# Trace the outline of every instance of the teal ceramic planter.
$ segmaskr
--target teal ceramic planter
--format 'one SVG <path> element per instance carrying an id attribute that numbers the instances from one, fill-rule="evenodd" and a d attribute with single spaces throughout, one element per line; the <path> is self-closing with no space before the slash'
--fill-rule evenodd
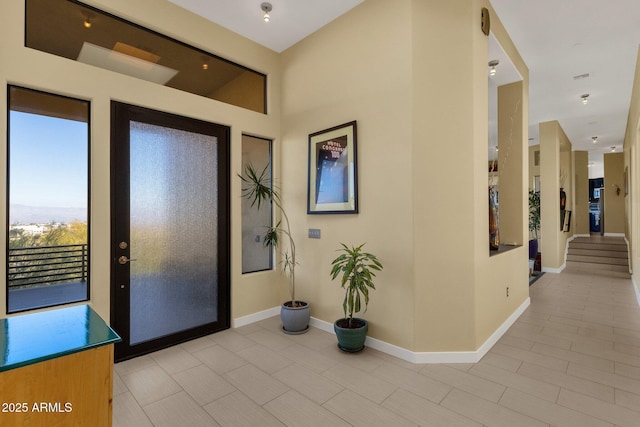
<path id="1" fill-rule="evenodd" d="M 364 345 L 368 330 L 368 324 L 366 320 L 359 318 L 353 318 L 353 324 L 359 327 L 354 328 L 347 328 L 342 324 L 349 321 L 345 319 L 340 319 L 334 322 L 334 329 L 338 342 L 338 347 L 345 352 L 356 352 L 360 351 L 365 347 Z"/>

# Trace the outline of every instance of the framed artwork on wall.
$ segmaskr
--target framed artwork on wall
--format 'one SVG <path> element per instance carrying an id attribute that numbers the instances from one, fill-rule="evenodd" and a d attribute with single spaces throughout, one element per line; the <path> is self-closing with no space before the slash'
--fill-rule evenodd
<path id="1" fill-rule="evenodd" d="M 307 214 L 339 214 L 358 213 L 356 144 L 357 138 L 357 129 L 356 120 L 332 128 L 309 134 L 309 147 L 307 210 Z"/>
<path id="2" fill-rule="evenodd" d="M 570 230 L 572 210 L 568 210 L 564 212 L 563 217 L 563 226 L 562 230 L 565 232 L 569 232 Z"/>

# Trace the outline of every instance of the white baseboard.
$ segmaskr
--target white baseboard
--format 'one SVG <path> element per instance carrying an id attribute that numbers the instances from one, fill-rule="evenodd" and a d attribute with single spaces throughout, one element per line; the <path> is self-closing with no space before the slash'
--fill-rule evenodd
<path id="1" fill-rule="evenodd" d="M 507 331 L 527 308 L 530 304 L 530 298 L 527 298 L 491 336 L 475 351 L 445 352 L 414 352 L 378 339 L 367 337 L 365 343 L 366 346 L 412 363 L 419 364 L 452 363 L 475 363 L 479 361 Z M 255 322 L 272 316 L 261 317 L 267 313 L 275 311 L 273 315 L 279 314 L 279 306 L 253 315 L 247 316 L 234 320 L 234 327 L 243 326 L 252 322 L 244 322 L 255 317 Z M 310 322 L 310 326 L 332 334 L 334 333 L 333 324 L 322 320 L 311 317 Z"/>
<path id="2" fill-rule="evenodd" d="M 625 237 L 625 234 L 623 233 L 609 233 L 605 232 L 604 235 L 606 237 Z"/>
<path id="3" fill-rule="evenodd" d="M 638 304 L 640 307 L 640 292 L 633 276 L 631 278 L 635 293 Z"/>
<path id="4" fill-rule="evenodd" d="M 277 306 L 269 309 L 234 319 L 233 320 L 232 328 L 237 328 L 260 321 L 276 316 L 280 314 L 281 307 Z"/>
<path id="5" fill-rule="evenodd" d="M 558 268 L 542 267 L 542 272 L 557 273 L 561 273 L 566 267 L 566 263 L 565 263 Z"/>
<path id="6" fill-rule="evenodd" d="M 632 265 L 632 258 L 631 254 L 630 243 L 626 236 L 625 234 L 624 240 L 626 244 L 627 248 L 628 260 L 629 266 L 628 264 L 629 272 L 632 276 L 633 272 Z"/>
<path id="7" fill-rule="evenodd" d="M 587 238 L 591 236 L 590 234 L 574 234 L 573 238 L 582 237 L 587 237 Z"/>
<path id="8" fill-rule="evenodd" d="M 561 273 L 566 267 L 567 260 L 568 254 L 568 250 L 570 242 L 574 240 L 576 238 L 580 236 L 576 235 L 573 235 L 567 239 L 565 246 L 564 257 L 564 261 L 562 265 L 558 268 L 545 267 L 541 267 L 541 271 L 543 272 L 554 273 Z M 582 236 L 587 236 L 588 238 L 588 235 L 579 235 Z"/>

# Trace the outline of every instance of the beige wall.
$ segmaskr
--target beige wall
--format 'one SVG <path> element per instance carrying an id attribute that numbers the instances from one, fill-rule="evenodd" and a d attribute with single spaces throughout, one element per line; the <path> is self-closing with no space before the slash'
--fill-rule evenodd
<path id="1" fill-rule="evenodd" d="M 499 171 L 499 203 L 500 217 L 499 221 L 500 239 L 502 244 L 523 245 L 522 227 L 528 228 L 528 219 L 525 226 L 521 220 L 523 216 L 522 187 L 528 188 L 528 171 L 523 181 L 522 168 L 520 161 L 523 157 L 523 149 L 528 153 L 528 146 L 522 144 L 520 138 L 514 138 L 514 135 L 523 135 L 522 120 L 514 120 L 514 115 L 522 114 L 522 81 L 498 87 L 498 111 Z M 525 213 L 528 218 L 528 198 Z M 528 242 L 528 238 L 524 241 Z"/>
<path id="2" fill-rule="evenodd" d="M 241 136 L 243 132 L 276 139 L 280 138 L 280 69 L 279 56 L 271 51 L 193 15 L 166 1 L 148 0 L 92 0 L 87 3 L 241 64 L 255 69 L 268 75 L 269 114 L 265 115 L 235 107 L 205 98 L 143 81 L 24 47 L 24 1 L 3 2 L 0 18 L 0 83 L 14 84 L 91 101 L 91 305 L 106 319 L 110 318 L 110 166 L 109 162 L 110 130 L 110 101 L 115 100 L 231 126 L 231 171 L 233 175 L 241 170 Z M 286 294 L 286 286 L 280 283 L 281 277 L 277 271 L 243 276 L 241 270 L 240 225 L 240 180 L 232 179 L 232 317 L 247 315 L 279 305 Z M 6 89 L 0 91 L 0 133 L 4 146 L 6 142 Z M 0 175 L 0 200 L 6 200 L 6 173 Z M 0 317 L 6 313 L 5 292 L 0 292 Z M 6 165 L 6 149 L 0 151 L 0 163 Z M 0 223 L 6 223 L 6 212 L 3 208 L 0 212 Z M 0 275 L 6 275 L 3 251 Z M 0 239 L 4 242 L 6 230 L 2 229 Z"/>
<path id="3" fill-rule="evenodd" d="M 484 96 L 482 81 L 486 84 L 487 62 L 486 40 L 477 23 L 477 14 L 481 7 L 487 7 L 491 15 L 491 30 L 523 79 L 520 88 L 520 107 L 511 111 L 515 127 L 508 132 L 512 134 L 515 155 L 509 161 L 514 167 L 509 175 L 500 174 L 503 179 L 512 179 L 521 183 L 521 218 L 514 221 L 521 221 L 522 225 L 520 242 L 528 242 L 528 199 L 527 194 L 528 152 L 525 148 L 528 144 L 529 71 L 527 67 L 490 4 L 484 0 L 471 3 L 472 32 L 474 43 L 474 86 L 476 90 L 474 105 L 474 121 L 476 128 L 474 135 L 474 193 L 476 210 L 474 236 L 476 279 L 475 287 L 476 299 L 475 306 L 476 348 L 488 339 L 504 321 L 528 300 L 529 293 L 528 272 L 528 245 L 518 247 L 508 252 L 487 258 L 487 246 L 488 204 L 486 193 L 486 183 L 482 182 L 480 177 L 486 174 L 486 160 L 481 153 L 486 153 L 486 138 L 487 102 Z M 509 286 L 509 297 L 505 292 Z"/>
<path id="4" fill-rule="evenodd" d="M 573 193 L 575 195 L 574 200 L 573 212 L 571 226 L 575 234 L 590 235 L 589 198 L 589 179 L 588 152 L 584 151 L 573 151 L 574 186 Z"/>
<path id="5" fill-rule="evenodd" d="M 604 160 L 605 199 L 604 214 L 604 228 L 605 234 L 621 234 L 625 233 L 625 214 L 624 173 L 624 153 L 604 153 Z"/>
<path id="6" fill-rule="evenodd" d="M 557 121 L 539 123 L 539 135 L 541 154 L 541 240 L 540 249 L 542 260 L 542 271 L 559 272 L 564 268 L 567 241 L 573 236 L 575 229 L 572 225 L 570 232 L 563 232 L 560 228 L 560 199 L 559 194 L 561 186 L 560 173 L 565 177 L 562 184 L 567 196 L 566 210 L 573 210 L 573 179 L 574 179 L 571 144 L 566 135 Z"/>
<path id="7" fill-rule="evenodd" d="M 329 323 L 341 316 L 341 289 L 328 278 L 329 265 L 340 242 L 356 244 L 367 241 L 367 248 L 378 255 L 385 266 L 365 317 L 370 321 L 370 336 L 413 351 L 457 351 L 477 349 L 528 297 L 526 249 L 521 247 L 490 258 L 488 246 L 487 151 L 487 70 L 488 40 L 479 29 L 479 11 L 484 2 L 459 0 L 447 2 L 369 0 L 283 53 L 283 188 L 292 220 L 303 237 L 298 243 L 301 264 L 298 271 L 300 296 L 312 302 L 312 316 Z M 309 215 L 305 214 L 308 133 L 352 120 L 358 121 L 358 163 L 360 210 L 358 215 Z M 527 70 L 497 19 L 492 17 L 492 26 L 524 76 L 528 76 Z M 524 194 L 526 157 L 521 151 L 512 160 Z M 515 120 L 527 120 L 527 79 L 520 89 L 521 105 Z M 322 239 L 313 241 L 304 237 L 307 228 L 321 228 Z M 516 132 L 514 145 L 526 144 L 525 125 Z M 448 69 L 444 73 L 433 64 L 434 57 Z M 519 210 L 524 225 L 524 197 Z M 505 287 L 510 285 L 511 295 L 506 298 Z M 527 231 L 522 227 L 520 242 Z"/>
<path id="8" fill-rule="evenodd" d="M 629 176 L 629 192 L 626 203 L 626 216 L 628 223 L 626 231 L 626 237 L 629 243 L 630 249 L 630 266 L 633 273 L 633 278 L 637 288 L 640 282 L 640 241 L 640 47 L 638 51 L 632 95 L 624 142 L 625 164 L 628 168 Z M 636 289 L 637 294 L 640 290 Z"/>
<path id="9" fill-rule="evenodd" d="M 296 271 L 299 297 L 311 302 L 312 316 L 330 322 L 342 316 L 342 290 L 338 283 L 329 279 L 330 264 L 341 242 L 348 244 L 366 243 L 365 248 L 379 257 L 386 268 L 376 276 L 377 289 L 372 295 L 366 318 L 371 320 L 370 335 L 406 348 L 412 348 L 414 339 L 413 241 L 412 234 L 413 214 L 411 160 L 413 152 L 411 74 L 411 6 L 409 1 L 398 2 L 392 7 L 387 3 L 374 0 L 364 3 L 282 54 L 283 73 L 283 120 L 282 159 L 283 167 L 282 190 L 287 211 L 297 236 L 297 255 L 300 264 Z M 353 120 L 357 121 L 357 141 L 359 200 L 360 213 L 356 215 L 306 215 L 308 144 L 308 134 Z M 307 228 L 321 228 L 321 239 L 307 239 Z M 425 166 L 431 166 L 429 160 L 425 159 Z"/>

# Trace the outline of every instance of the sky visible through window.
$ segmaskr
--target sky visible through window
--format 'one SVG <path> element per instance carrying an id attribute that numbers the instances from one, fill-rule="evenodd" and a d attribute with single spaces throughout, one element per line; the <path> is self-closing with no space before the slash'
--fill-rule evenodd
<path id="1" fill-rule="evenodd" d="M 16 111 L 10 111 L 10 132 L 9 171 L 10 223 L 41 222 L 59 221 L 64 222 L 75 220 L 86 222 L 88 191 L 88 123 Z"/>

